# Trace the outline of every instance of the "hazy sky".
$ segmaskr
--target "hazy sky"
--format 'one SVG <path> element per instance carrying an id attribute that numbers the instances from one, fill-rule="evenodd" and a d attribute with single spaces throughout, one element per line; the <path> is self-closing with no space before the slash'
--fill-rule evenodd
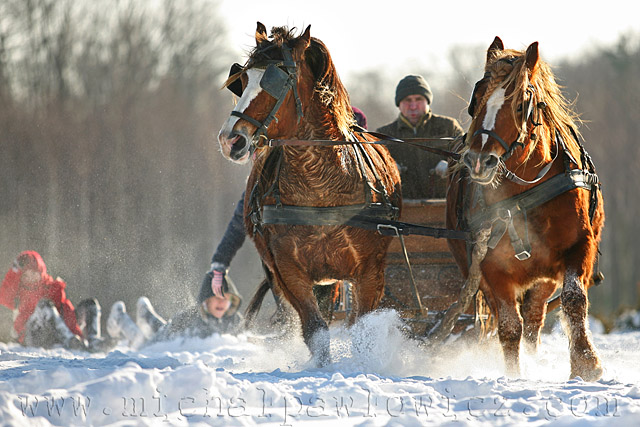
<path id="1" fill-rule="evenodd" d="M 260 21 L 268 28 L 284 25 L 295 26 L 301 30 L 311 24 L 311 35 L 322 40 L 328 46 L 339 72 L 343 78 L 353 72 L 374 68 L 383 69 L 386 74 L 401 76 L 415 69 L 432 69 L 445 72 L 448 68 L 447 53 L 452 46 L 463 45 L 488 47 L 496 35 L 501 37 L 507 48 L 525 49 L 531 42 L 539 41 L 541 56 L 552 63 L 562 58 L 572 58 L 594 45 L 599 46 L 612 45 L 621 33 L 632 31 L 640 33 L 637 4 L 625 0 L 593 1 L 537 0 L 459 1 L 453 0 L 427 1 L 405 0 L 366 1 L 328 0 L 318 1 L 296 0 L 222 0 L 222 9 L 231 38 L 240 60 L 245 58 L 243 53 L 254 45 L 255 21 Z"/>

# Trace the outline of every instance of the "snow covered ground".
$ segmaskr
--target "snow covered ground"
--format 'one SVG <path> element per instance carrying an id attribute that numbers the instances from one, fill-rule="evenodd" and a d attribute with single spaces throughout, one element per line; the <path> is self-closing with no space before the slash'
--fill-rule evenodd
<path id="1" fill-rule="evenodd" d="M 496 342 L 468 347 L 453 343 L 447 346 L 447 352 L 435 353 L 404 337 L 398 328 L 398 320 L 392 311 L 368 315 L 352 329 L 332 328 L 332 364 L 322 370 L 309 365 L 309 354 L 301 339 L 296 337 L 284 341 L 257 335 L 224 336 L 160 343 L 135 352 L 122 345 L 107 354 L 74 353 L 62 349 L 48 350 L 24 348 L 14 344 L 0 344 L 0 419 L 3 425 L 19 426 L 80 425 L 251 425 L 255 424 L 288 425 L 319 424 L 368 426 L 389 425 L 513 425 L 530 424 L 635 426 L 640 424 L 640 332 L 609 334 L 594 333 L 594 339 L 605 366 L 604 378 L 597 382 L 585 382 L 579 379 L 568 380 L 569 366 L 566 337 L 559 331 L 544 336 L 539 353 L 535 357 L 523 355 L 521 379 L 511 379 L 504 377 L 501 350 Z"/>

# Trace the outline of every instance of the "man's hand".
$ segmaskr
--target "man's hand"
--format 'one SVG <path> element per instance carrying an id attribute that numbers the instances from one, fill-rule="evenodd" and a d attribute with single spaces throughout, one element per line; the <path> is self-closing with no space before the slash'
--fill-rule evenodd
<path id="1" fill-rule="evenodd" d="M 440 160 L 436 166 L 434 170 L 434 171 L 438 176 L 442 178 L 446 178 L 447 177 L 448 169 L 448 163 L 444 160 Z"/>

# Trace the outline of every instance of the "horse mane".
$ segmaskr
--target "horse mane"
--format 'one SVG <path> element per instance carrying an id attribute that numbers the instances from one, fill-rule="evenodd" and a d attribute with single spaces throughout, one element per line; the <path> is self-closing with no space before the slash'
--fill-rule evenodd
<path id="1" fill-rule="evenodd" d="M 537 138 L 538 142 L 544 140 L 550 141 L 554 130 L 558 132 L 568 146 L 578 150 L 578 144 L 573 135 L 572 130 L 576 132 L 576 136 L 580 136 L 577 128 L 582 122 L 577 113 L 573 110 L 575 102 L 568 101 L 562 93 L 562 88 L 556 81 L 550 66 L 544 61 L 539 59 L 532 76 L 525 63 L 525 51 L 506 49 L 495 53 L 485 66 L 485 74 L 491 77 L 486 91 L 479 104 L 484 105 L 493 91 L 499 86 L 506 88 L 513 84 L 514 89 L 507 99 L 524 99 L 525 92 L 529 89 L 529 85 L 533 85 L 534 93 L 532 103 L 544 102 L 547 106 L 541 111 L 549 133 L 546 138 Z M 522 114 L 526 114 L 526 111 L 517 111 L 520 102 L 511 102 L 512 114 L 515 122 L 519 127 L 522 122 Z M 536 146 L 537 142 L 529 145 L 528 151 L 525 161 L 529 159 Z"/>
<path id="2" fill-rule="evenodd" d="M 327 48 L 322 41 L 312 38 L 310 48 L 307 50 L 305 60 L 313 72 L 316 79 L 316 84 L 314 90 L 320 101 L 325 107 L 324 113 L 322 119 L 322 125 L 330 128 L 332 119 L 335 121 L 335 125 L 341 134 L 334 137 L 341 138 L 349 134 L 351 127 L 355 124 L 355 120 L 351 105 L 350 99 L 347 91 L 340 79 L 330 54 Z"/>

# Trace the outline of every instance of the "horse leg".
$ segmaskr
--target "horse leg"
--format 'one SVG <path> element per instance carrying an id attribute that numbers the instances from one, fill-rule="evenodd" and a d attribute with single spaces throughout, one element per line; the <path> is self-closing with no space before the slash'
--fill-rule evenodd
<path id="1" fill-rule="evenodd" d="M 591 274 L 591 270 L 587 262 L 582 262 L 587 267 L 578 272 L 572 268 L 568 268 L 565 274 L 561 296 L 563 314 L 568 328 L 571 370 L 571 378 L 578 376 L 587 381 L 597 381 L 602 375 L 603 371 L 600 360 L 595 350 L 588 332 L 587 317 L 588 304 L 585 286 Z"/>
<path id="2" fill-rule="evenodd" d="M 520 344 L 522 333 L 522 319 L 518 311 L 516 297 L 513 290 L 513 286 L 508 286 L 503 287 L 504 291 L 500 295 L 495 295 L 497 304 L 498 334 L 503 351 L 507 376 L 516 377 L 520 376 L 520 366 L 519 362 Z"/>
<path id="3" fill-rule="evenodd" d="M 348 321 L 348 326 L 353 326 L 358 318 L 374 310 L 383 296 L 384 286 L 384 277 L 383 270 L 377 267 L 366 268 L 363 275 L 354 279 L 351 286 L 352 296 L 352 309 Z M 352 354 L 367 359 L 371 357 L 374 352 L 377 345 L 376 340 L 368 334 L 366 329 L 355 328 L 351 330 L 356 334 L 352 336 Z"/>
<path id="4" fill-rule="evenodd" d="M 270 316 L 270 321 L 273 326 L 278 326 L 284 329 L 290 329 L 294 325 L 293 318 L 294 314 L 291 306 L 284 295 L 282 290 L 275 285 L 271 274 L 268 278 L 276 306 L 276 311 Z"/>
<path id="5" fill-rule="evenodd" d="M 313 283 L 303 271 L 291 264 L 287 264 L 286 268 L 287 274 L 287 281 L 284 280 L 279 270 L 275 271 L 273 276 L 277 279 L 280 289 L 285 297 L 297 312 L 300 318 L 304 342 L 305 342 L 318 366 L 325 366 L 331 362 L 330 349 L 330 338 L 328 326 L 322 317 L 313 292 Z"/>
<path id="6" fill-rule="evenodd" d="M 334 300 L 335 290 L 337 287 L 342 285 L 342 281 L 337 281 L 330 285 L 315 285 L 313 288 L 313 292 L 315 296 L 321 313 L 326 322 L 331 322 L 333 317 L 334 307 L 335 302 Z"/>
<path id="7" fill-rule="evenodd" d="M 383 296 L 384 286 L 384 270 L 379 263 L 378 265 L 367 268 L 362 276 L 354 280 L 352 288 L 353 296 L 353 305 L 351 314 L 348 322 L 349 326 L 353 325 L 358 318 L 363 315 L 368 313 L 377 308 L 379 303 Z"/>
<path id="8" fill-rule="evenodd" d="M 536 354 L 540 339 L 540 333 L 547 311 L 547 300 L 553 293 L 557 286 L 556 282 L 549 280 L 544 280 L 537 283 L 530 289 L 526 292 L 520 309 L 523 320 L 523 334 L 525 351 L 530 354 Z"/>

